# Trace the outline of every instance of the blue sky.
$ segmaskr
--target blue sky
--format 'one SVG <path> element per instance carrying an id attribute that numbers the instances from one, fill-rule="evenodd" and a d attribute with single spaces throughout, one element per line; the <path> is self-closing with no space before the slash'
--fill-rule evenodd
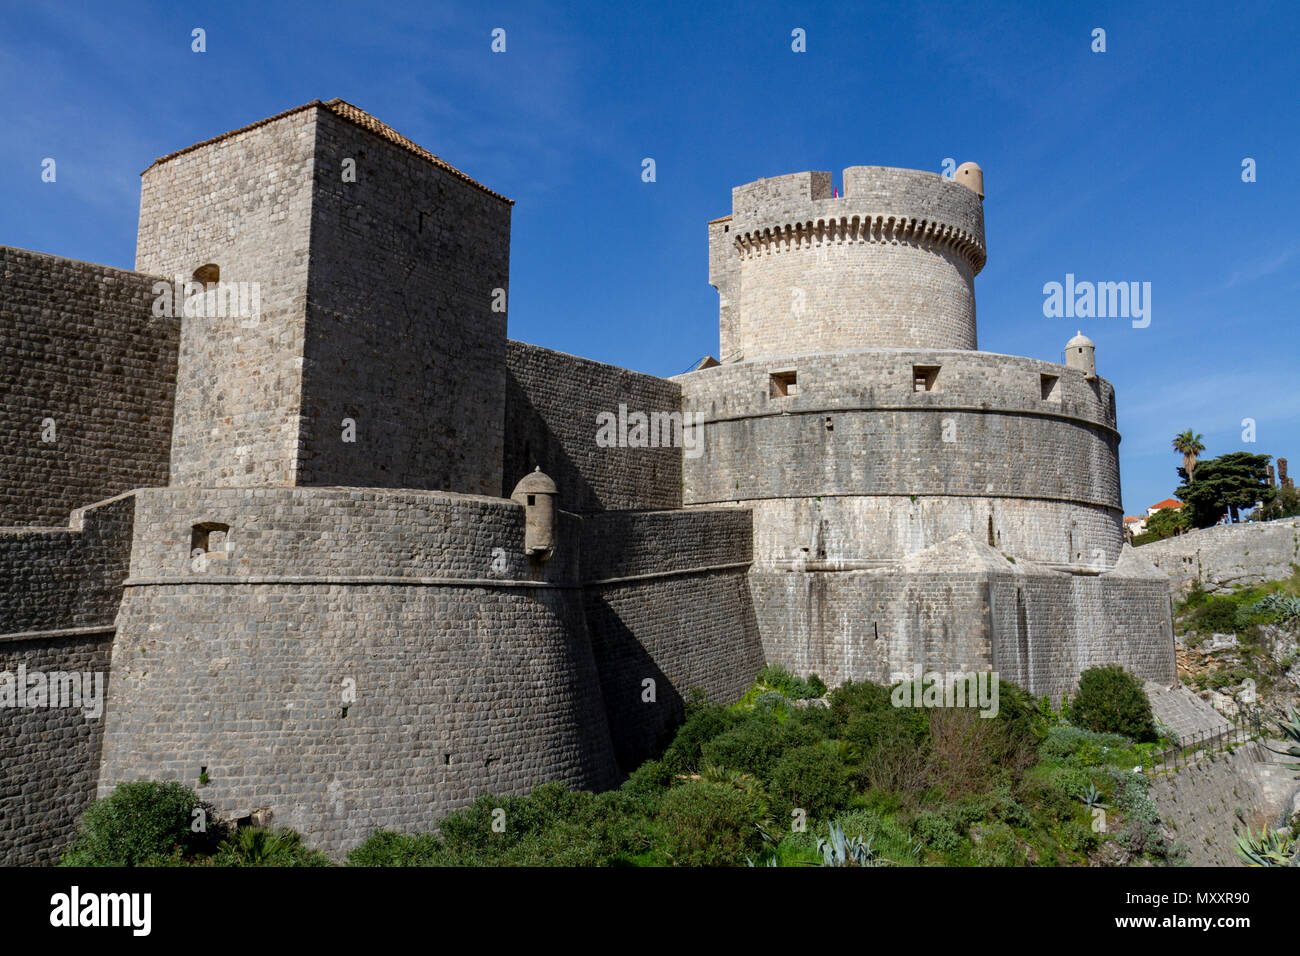
<path id="1" fill-rule="evenodd" d="M 1297 302 L 1300 297 L 1300 65 L 1300 3 L 1141 4 L 979 3 L 812 4 L 660 2 L 639 5 L 520 3 L 207 3 L 189 12 L 173 3 L 4 3 L 0 53 L 0 243 L 127 268 L 133 266 L 140 172 L 160 155 L 316 98 L 342 96 L 514 201 L 510 336 L 654 374 L 675 375 L 717 349 L 717 295 L 707 283 L 706 221 L 729 212 L 731 186 L 792 171 L 878 165 L 940 170 L 945 158 L 976 161 L 985 169 L 988 264 L 976 281 L 980 348 L 1055 360 L 1079 326 L 1097 342 L 1099 372 L 1117 387 L 1125 509 L 1132 514 L 1169 495 L 1177 483 L 1171 437 L 1188 426 L 1204 434 L 1208 456 L 1241 449 L 1291 458 L 1300 474 Z M 1069 273 L 1081 280 L 1151 282 L 1151 324 L 1043 317 L 1043 285 Z M 207 30 L 207 53 L 190 52 L 192 28 Z M 45 156 L 58 161 L 56 184 L 39 179 Z M 495 27 L 507 30 L 506 54 L 488 48 Z M 657 182 L 641 182 L 642 158 L 656 159 Z M 1091 52 L 1091 31 L 1105 28 L 1107 52 Z M 807 53 L 790 50 L 794 28 L 806 30 Z M 1256 420 L 1256 444 L 1242 442 L 1243 418 Z M 1241 163 L 1256 160 L 1257 182 L 1242 183 Z"/>

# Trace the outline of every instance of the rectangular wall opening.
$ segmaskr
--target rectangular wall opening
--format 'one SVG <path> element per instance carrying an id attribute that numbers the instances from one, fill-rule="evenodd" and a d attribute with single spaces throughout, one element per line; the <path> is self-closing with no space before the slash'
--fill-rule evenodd
<path id="1" fill-rule="evenodd" d="M 914 391 L 931 391 L 935 390 L 938 375 L 941 367 L 936 365 L 914 365 L 912 373 L 913 387 Z"/>
<path id="2" fill-rule="evenodd" d="M 190 558 L 207 557 L 216 557 L 225 558 L 227 551 L 227 538 L 230 525 L 216 522 L 203 522 L 192 526 L 190 552 Z"/>
<path id="3" fill-rule="evenodd" d="M 1061 401 L 1060 390 L 1060 380 L 1058 375 L 1040 374 L 1040 387 L 1042 400 L 1055 402 L 1059 403 Z"/>
<path id="4" fill-rule="evenodd" d="M 796 370 L 784 370 L 770 373 L 770 398 L 777 398 L 792 397 L 798 394 L 797 374 Z"/>

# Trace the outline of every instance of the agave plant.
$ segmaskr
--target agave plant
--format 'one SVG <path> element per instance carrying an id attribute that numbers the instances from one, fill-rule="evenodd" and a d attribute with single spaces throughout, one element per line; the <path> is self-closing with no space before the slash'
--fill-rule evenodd
<path id="1" fill-rule="evenodd" d="M 838 823 L 833 821 L 830 825 L 830 839 L 819 839 L 817 845 L 818 852 L 822 855 L 822 866 L 874 866 L 875 860 L 871 837 L 865 840 L 861 836 L 847 837 L 843 829 Z"/>
<path id="2" fill-rule="evenodd" d="M 1094 785 L 1090 783 L 1080 796 L 1080 798 L 1088 808 L 1105 808 L 1109 806 L 1103 802 L 1104 795 Z"/>
<path id="3" fill-rule="evenodd" d="M 1255 613 L 1266 612 L 1275 612 L 1282 620 L 1292 620 L 1300 618 L 1300 597 L 1274 593 L 1265 596 L 1251 606 L 1250 610 Z"/>
<path id="4" fill-rule="evenodd" d="M 1283 867 L 1300 865 L 1299 844 L 1284 830 L 1270 830 L 1266 826 L 1256 835 L 1249 829 L 1236 840 L 1236 852 L 1249 866 L 1262 867 Z"/>
<path id="5" fill-rule="evenodd" d="M 1286 721 L 1274 721 L 1282 734 L 1292 744 L 1284 750 L 1280 750 L 1265 745 L 1270 751 L 1286 756 L 1300 758 L 1300 716 L 1294 707 L 1289 707 Z M 1289 766 L 1298 772 L 1296 777 L 1300 778 L 1300 762 Z"/>

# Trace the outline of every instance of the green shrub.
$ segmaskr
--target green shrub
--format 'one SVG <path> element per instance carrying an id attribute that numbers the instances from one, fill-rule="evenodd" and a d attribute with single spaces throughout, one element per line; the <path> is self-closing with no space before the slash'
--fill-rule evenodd
<path id="1" fill-rule="evenodd" d="M 1233 633 L 1245 623 L 1240 607 L 1233 598 L 1224 596 L 1203 596 L 1195 610 L 1189 617 L 1187 622 L 1189 627 L 1200 633 Z"/>
<path id="2" fill-rule="evenodd" d="M 1276 593 L 1264 595 L 1265 596 L 1250 606 L 1250 611 L 1266 622 L 1282 622 L 1300 620 L 1300 597 Z"/>
<path id="3" fill-rule="evenodd" d="M 1164 836 L 1158 809 L 1149 794 L 1149 783 L 1142 774 L 1115 774 L 1115 788 L 1114 805 L 1125 814 L 1125 828 L 1118 838 L 1120 844 L 1134 853 L 1144 853 L 1163 858 L 1169 849 Z"/>
<path id="4" fill-rule="evenodd" d="M 805 739 L 811 741 L 821 740 L 833 735 L 834 728 L 829 708 L 821 706 L 794 709 L 789 719 L 783 724 L 783 730 L 789 735 L 803 734 Z"/>
<path id="5" fill-rule="evenodd" d="M 347 854 L 347 865 L 359 867 L 402 867 L 439 865 L 442 853 L 442 845 L 436 836 L 431 834 L 407 834 L 389 830 L 378 830 L 365 841 Z"/>
<path id="6" fill-rule="evenodd" d="M 1086 823 L 1075 820 L 1071 820 L 1063 823 L 1061 827 L 1061 842 L 1063 846 L 1077 853 L 1086 855 L 1094 851 L 1100 844 L 1100 836 L 1092 830 L 1091 822 Z"/>
<path id="7" fill-rule="evenodd" d="M 1051 709 L 1049 700 L 1046 710 L 1026 691 L 1010 681 L 998 679 L 998 713 L 993 719 L 1006 728 L 1007 742 L 1012 750 L 1022 746 L 1033 747 L 1045 738 L 1049 727 L 1059 723 L 1059 716 Z"/>
<path id="8" fill-rule="evenodd" d="M 1015 832 L 1006 823 L 996 822 L 979 826 L 979 841 L 974 843 L 972 861 L 978 866 L 1007 867 L 1022 865 L 1025 861 L 1025 853 L 1016 840 Z"/>
<path id="9" fill-rule="evenodd" d="M 195 792 L 182 784 L 173 782 L 137 781 L 118 785 L 111 795 L 91 803 L 78 823 L 78 836 L 61 861 L 64 866 L 133 866 L 165 864 L 176 854 L 186 858 L 210 852 L 224 834 L 210 807 L 202 803 Z M 206 832 L 194 833 L 195 810 L 201 810 L 206 821 Z"/>
<path id="10" fill-rule="evenodd" d="M 688 774 L 697 772 L 702 765 L 702 746 L 726 731 L 734 723 L 734 718 L 726 708 L 705 703 L 688 707 L 685 721 L 678 730 L 673 740 L 662 757 L 662 762 L 672 774 Z"/>
<path id="11" fill-rule="evenodd" d="M 1040 757 L 1048 758 L 1072 759 L 1085 766 L 1104 764 L 1109 751 L 1128 749 L 1132 744 L 1129 739 L 1118 734 L 1094 732 L 1081 727 L 1069 726 L 1058 726 L 1050 729 L 1039 747 Z"/>
<path id="12" fill-rule="evenodd" d="M 846 730 L 851 719 L 868 714 L 889 714 L 895 711 L 890 698 L 890 688 L 870 681 L 847 681 L 831 692 L 829 699 L 829 712 L 834 732 L 841 734 Z"/>
<path id="13" fill-rule="evenodd" d="M 812 829 L 794 831 L 787 828 L 781 837 L 776 852 L 776 856 L 781 865 L 803 865 L 812 864 L 820 859 L 817 850 L 817 837 Z"/>
<path id="14" fill-rule="evenodd" d="M 758 827 L 761 817 L 761 809 L 754 797 L 742 790 L 722 784 L 694 781 L 689 781 L 672 789 L 663 799 L 657 819 L 663 850 L 675 866 L 712 866 L 743 865 L 746 856 L 752 856 L 760 850 L 762 842 Z"/>
<path id="15" fill-rule="evenodd" d="M 779 665 L 769 664 L 761 670 L 757 678 L 757 685 L 779 692 L 791 700 L 820 698 L 827 692 L 826 684 L 815 674 L 810 674 L 806 680 L 796 677 Z"/>
<path id="16" fill-rule="evenodd" d="M 237 831 L 221 844 L 211 861 L 214 865 L 232 867 L 324 867 L 333 865 L 325 853 L 303 846 L 301 834 L 286 828 L 247 827 Z"/>
<path id="17" fill-rule="evenodd" d="M 539 786 L 528 797 L 499 797 L 483 795 L 471 805 L 445 817 L 440 824 L 442 849 L 437 851 L 437 862 L 454 866 L 487 865 L 521 866 L 544 865 L 590 866 L 621 862 L 650 848 L 649 822 L 643 812 L 643 795 L 614 791 L 597 795 L 567 789 L 556 783 Z M 494 822 L 500 820 L 502 830 L 494 829 Z"/>
<path id="18" fill-rule="evenodd" d="M 546 811 L 542 805 L 526 797 L 499 797 L 485 793 L 469 806 L 449 814 L 440 823 L 441 838 L 451 865 L 491 865 L 499 862 L 509 849 L 546 826 Z M 499 832 L 493 825 L 499 820 L 502 828 Z"/>
<path id="19" fill-rule="evenodd" d="M 962 834 L 967 833 L 972 825 L 981 821 L 989 814 L 992 808 L 993 802 L 988 796 L 961 798 L 945 805 L 937 812 L 949 822 L 955 831 Z"/>
<path id="20" fill-rule="evenodd" d="M 924 781 L 950 799 L 984 793 L 1009 780 L 1034 761 L 1034 741 L 1023 728 L 996 718 L 983 718 L 976 710 L 968 708 L 944 708 L 934 710 L 929 717 L 928 756 Z"/>
<path id="21" fill-rule="evenodd" d="M 648 760 L 631 773 L 620 789 L 635 802 L 639 811 L 652 817 L 657 811 L 659 802 L 672 784 L 674 775 L 671 769 L 662 761 Z"/>
<path id="22" fill-rule="evenodd" d="M 995 817 L 1013 827 L 1024 827 L 1029 825 L 1032 819 L 1029 810 L 1021 803 L 1015 799 L 1008 788 L 998 788 L 990 794 L 991 811 Z"/>
<path id="23" fill-rule="evenodd" d="M 1071 764 L 1053 763 L 1039 764 L 1026 776 L 1017 795 L 1017 800 L 1026 806 L 1033 808 L 1042 816 L 1059 821 L 1072 820 L 1080 811 L 1079 797 L 1091 780 L 1083 769 Z"/>
<path id="24" fill-rule="evenodd" d="M 851 744 L 859 762 L 858 780 L 863 787 L 902 792 L 924 789 L 927 784 L 926 765 L 928 754 L 929 713 L 923 708 L 893 706 L 890 688 L 869 681 L 855 682 L 850 681 L 831 691 L 827 730 Z"/>
<path id="25" fill-rule="evenodd" d="M 772 770 L 770 791 L 778 819 L 788 821 L 793 808 L 803 808 L 811 818 L 821 819 L 843 807 L 849 796 L 849 790 L 842 767 L 824 748 L 816 746 L 801 746 L 788 751 L 777 760 Z"/>
<path id="26" fill-rule="evenodd" d="M 1141 683 L 1118 664 L 1087 669 L 1081 675 L 1077 694 L 1070 710 L 1072 721 L 1086 728 L 1098 732 L 1120 734 L 1140 742 L 1154 741 L 1156 737 L 1154 721 L 1149 701 Z"/>
<path id="27" fill-rule="evenodd" d="M 925 848 L 944 854 L 955 852 L 965 844 L 966 838 L 955 829 L 951 821 L 937 813 L 927 811 L 920 814 L 913 823 L 912 829 L 916 839 Z"/>
<path id="28" fill-rule="evenodd" d="M 779 725 L 770 713 L 754 711 L 746 715 L 742 722 L 705 743 L 702 748 L 702 763 L 742 771 L 753 775 L 766 783 L 770 777 L 771 769 L 788 742 Z"/>

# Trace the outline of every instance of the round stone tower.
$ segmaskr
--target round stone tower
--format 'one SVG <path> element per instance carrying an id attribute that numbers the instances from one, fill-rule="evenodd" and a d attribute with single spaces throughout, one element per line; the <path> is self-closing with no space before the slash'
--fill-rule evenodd
<path id="1" fill-rule="evenodd" d="M 985 263 L 981 170 L 974 164 L 963 164 L 960 180 L 916 170 L 863 166 L 844 169 L 842 195 L 834 196 L 829 172 L 806 172 L 761 180 L 733 189 L 733 214 L 710 223 L 710 280 L 721 296 L 722 363 L 782 355 L 878 348 L 976 349 L 977 345 L 973 279 Z"/>
<path id="2" fill-rule="evenodd" d="M 1080 337 L 1070 343 L 1065 364 L 977 351 L 974 278 L 985 264 L 982 169 L 967 162 L 950 179 L 929 172 L 869 166 L 848 167 L 839 192 L 827 172 L 806 172 L 762 180 L 734 189 L 732 214 L 709 223 L 710 281 L 719 291 L 721 363 L 680 376 L 684 411 L 703 421 L 703 453 L 683 462 L 685 505 L 742 506 L 752 513 L 755 559 L 749 575 L 762 640 L 771 660 L 840 675 L 893 673 L 905 661 L 974 661 L 996 640 L 1025 640 L 1001 645 L 999 663 L 1034 687 L 1048 686 L 1033 668 L 1053 658 L 1035 640 L 1061 640 L 1076 620 L 1097 620 L 1104 602 L 1087 587 L 1119 564 L 1123 542 L 1114 390 L 1096 371 L 1092 341 Z M 1022 576 L 1010 591 L 990 592 L 989 576 Z M 1093 647 L 1090 630 L 1078 646 Z"/>

